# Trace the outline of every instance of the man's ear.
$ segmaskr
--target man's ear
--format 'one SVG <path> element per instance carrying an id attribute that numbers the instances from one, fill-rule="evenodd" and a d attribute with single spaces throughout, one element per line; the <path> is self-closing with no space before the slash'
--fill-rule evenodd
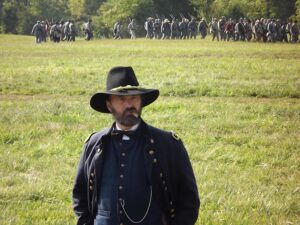
<path id="1" fill-rule="evenodd" d="M 107 109 L 108 109 L 110 113 L 111 111 L 111 104 L 109 100 L 107 98 L 106 103 Z"/>

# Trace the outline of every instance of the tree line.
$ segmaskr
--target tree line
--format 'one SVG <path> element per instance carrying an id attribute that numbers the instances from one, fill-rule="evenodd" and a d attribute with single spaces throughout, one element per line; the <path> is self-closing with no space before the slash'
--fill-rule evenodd
<path id="1" fill-rule="evenodd" d="M 151 16 L 156 17 L 166 18 L 172 15 L 179 18 L 181 14 L 188 18 L 200 18 L 204 17 L 209 21 L 214 17 L 219 17 L 223 16 L 237 19 L 243 17 L 254 19 L 257 18 L 274 18 L 283 20 L 294 19 L 300 20 L 300 0 L 202 0 L 109 0 L 0 0 L 0 33 L 26 34 L 30 34 L 32 28 L 37 20 L 43 20 L 52 23 L 59 21 L 73 19 L 80 28 L 82 23 L 90 19 L 93 21 L 94 29 L 94 35 L 97 37 L 108 36 L 115 22 L 120 20 L 127 24 L 133 18 L 140 23 L 141 27 L 146 19 Z"/>

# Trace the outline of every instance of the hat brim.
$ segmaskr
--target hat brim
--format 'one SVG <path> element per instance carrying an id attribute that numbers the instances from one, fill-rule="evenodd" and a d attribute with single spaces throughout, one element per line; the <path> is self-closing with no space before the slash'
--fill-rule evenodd
<path id="1" fill-rule="evenodd" d="M 95 110 L 99 112 L 106 113 L 110 113 L 110 112 L 107 107 L 106 102 L 106 101 L 110 95 L 128 96 L 129 95 L 141 95 L 142 97 L 142 107 L 149 105 L 157 99 L 159 95 L 159 90 L 155 89 L 132 89 L 130 90 L 114 91 L 100 92 L 93 95 L 90 101 L 90 106 Z"/>

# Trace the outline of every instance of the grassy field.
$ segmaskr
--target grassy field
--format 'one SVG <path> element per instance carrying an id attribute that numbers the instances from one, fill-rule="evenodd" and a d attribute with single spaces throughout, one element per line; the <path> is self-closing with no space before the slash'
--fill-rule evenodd
<path id="1" fill-rule="evenodd" d="M 176 131 L 186 145 L 194 168 L 201 197 L 201 206 L 197 225 L 276 225 L 300 225 L 300 45 L 249 43 L 225 43 L 206 40 L 170 41 L 141 40 L 96 40 L 89 42 L 80 39 L 74 43 L 64 43 L 54 44 L 49 42 L 39 45 L 34 44 L 34 38 L 25 36 L 0 35 L 0 216 L 0 224 L 38 224 L 76 224 L 71 203 L 71 191 L 82 144 L 89 134 L 111 124 L 111 116 L 98 113 L 89 107 L 89 100 L 92 94 L 105 88 L 106 73 L 112 67 L 118 65 L 132 65 L 142 86 L 159 88 L 162 94 L 157 101 L 144 109 L 143 118 L 151 124 L 163 129 Z"/>

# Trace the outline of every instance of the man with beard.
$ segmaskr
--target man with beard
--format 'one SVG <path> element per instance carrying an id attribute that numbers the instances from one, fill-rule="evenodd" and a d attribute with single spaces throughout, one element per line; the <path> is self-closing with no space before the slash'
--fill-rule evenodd
<path id="1" fill-rule="evenodd" d="M 147 89 L 140 87 L 132 67 L 116 67 L 109 70 L 106 86 L 106 91 L 97 93 L 92 96 L 90 104 L 94 110 L 104 113 L 111 113 L 115 121 L 111 127 L 93 134 L 86 140 L 80 160 L 73 190 L 73 207 L 78 219 L 76 224 L 114 225 L 118 224 L 123 225 L 139 224 L 144 225 L 192 225 L 196 223 L 200 203 L 195 178 L 187 152 L 181 140 L 174 133 L 161 130 L 146 123 L 141 117 L 142 108 L 154 102 L 159 97 L 159 89 Z"/>

